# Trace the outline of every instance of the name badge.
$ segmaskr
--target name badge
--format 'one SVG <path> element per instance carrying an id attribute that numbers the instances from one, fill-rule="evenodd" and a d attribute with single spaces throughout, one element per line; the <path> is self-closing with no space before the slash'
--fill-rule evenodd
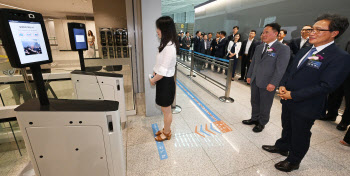
<path id="1" fill-rule="evenodd" d="M 276 53 L 270 52 L 272 53 L 268 53 L 268 56 L 275 57 L 276 57 Z"/>
<path id="2" fill-rule="evenodd" d="M 322 64 L 323 63 L 319 61 L 309 60 L 307 64 L 307 66 L 317 69 L 319 69 Z"/>

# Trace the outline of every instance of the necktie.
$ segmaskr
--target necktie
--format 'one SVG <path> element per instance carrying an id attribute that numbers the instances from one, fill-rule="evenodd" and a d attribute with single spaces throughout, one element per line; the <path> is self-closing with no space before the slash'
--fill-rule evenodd
<path id="1" fill-rule="evenodd" d="M 269 46 L 267 43 L 261 56 L 261 59 L 265 53 L 266 53 L 267 49 Z"/>
<path id="2" fill-rule="evenodd" d="M 307 59 L 308 61 L 308 57 L 311 57 L 316 50 L 317 52 L 316 48 L 313 47 L 305 58 L 303 58 L 303 59 L 300 63 L 299 61 L 299 65 L 296 67 L 299 68 Z"/>

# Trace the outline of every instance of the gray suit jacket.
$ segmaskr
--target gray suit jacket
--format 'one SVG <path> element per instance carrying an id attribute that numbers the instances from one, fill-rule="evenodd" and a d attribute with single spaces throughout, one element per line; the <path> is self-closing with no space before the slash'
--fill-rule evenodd
<path id="1" fill-rule="evenodd" d="M 266 88 L 269 83 L 277 87 L 279 84 L 285 72 L 289 62 L 290 56 L 290 48 L 287 46 L 277 41 L 270 47 L 275 49 L 275 57 L 272 56 L 273 54 L 267 52 L 261 57 L 264 48 L 264 44 L 261 44 L 256 47 L 249 70 L 247 74 L 247 78 L 251 78 L 251 84 L 255 79 L 256 85 L 260 88 Z"/>

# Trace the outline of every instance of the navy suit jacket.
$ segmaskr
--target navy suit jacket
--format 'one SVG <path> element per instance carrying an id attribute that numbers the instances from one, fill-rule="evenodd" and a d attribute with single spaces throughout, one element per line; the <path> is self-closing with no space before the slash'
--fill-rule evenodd
<path id="1" fill-rule="evenodd" d="M 223 58 L 226 54 L 227 39 L 225 38 L 221 40 L 217 45 L 217 47 L 215 53 L 215 57 Z"/>
<path id="2" fill-rule="evenodd" d="M 327 94 L 332 92 L 343 83 L 350 70 L 350 55 L 336 46 L 334 43 L 322 50 L 318 54 L 324 57 L 321 65 L 318 69 L 307 65 L 308 61 L 304 62 L 298 69 L 297 66 L 299 61 L 312 47 L 303 48 L 298 52 L 286 72 L 281 81 L 280 86 L 285 86 L 287 90 L 291 91 L 292 100 L 281 100 L 281 103 L 288 106 L 291 111 L 297 116 L 313 119 L 318 119 L 320 116 L 326 103 Z"/>
<path id="3" fill-rule="evenodd" d="M 193 48 L 195 52 L 200 52 L 200 38 L 196 36 L 194 39 L 194 48 Z"/>
<path id="4" fill-rule="evenodd" d="M 300 47 L 301 37 L 293 39 L 292 39 L 289 44 L 288 46 L 289 46 L 293 53 L 293 55 L 296 55 L 301 48 L 304 48 L 312 46 L 309 42 L 309 38 L 302 47 L 301 45 Z"/>

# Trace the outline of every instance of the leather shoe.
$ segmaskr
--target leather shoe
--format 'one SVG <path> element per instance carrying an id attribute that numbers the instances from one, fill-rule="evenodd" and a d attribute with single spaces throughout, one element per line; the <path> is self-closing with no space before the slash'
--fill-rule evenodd
<path id="1" fill-rule="evenodd" d="M 257 133 L 262 131 L 263 130 L 265 126 L 260 124 L 256 125 L 253 129 L 253 131 Z"/>
<path id="2" fill-rule="evenodd" d="M 275 146 L 264 145 L 263 144 L 262 149 L 271 153 L 278 153 L 284 156 L 288 156 L 288 151 L 283 151 L 279 149 L 279 148 Z"/>
<path id="3" fill-rule="evenodd" d="M 256 125 L 259 124 L 258 121 L 255 121 L 251 119 L 247 120 L 243 120 L 242 123 L 246 125 L 254 125 L 252 124 Z"/>
<path id="4" fill-rule="evenodd" d="M 282 161 L 280 162 L 275 164 L 275 168 L 281 171 L 287 172 L 291 172 L 291 171 L 299 169 L 299 165 L 301 164 L 293 164 L 287 161 Z"/>
<path id="5" fill-rule="evenodd" d="M 340 122 L 337 126 L 336 128 L 341 131 L 345 131 L 347 128 L 349 124 L 347 124 Z"/>
<path id="6" fill-rule="evenodd" d="M 243 79 L 245 78 L 241 77 L 237 80 L 245 80 Z"/>

